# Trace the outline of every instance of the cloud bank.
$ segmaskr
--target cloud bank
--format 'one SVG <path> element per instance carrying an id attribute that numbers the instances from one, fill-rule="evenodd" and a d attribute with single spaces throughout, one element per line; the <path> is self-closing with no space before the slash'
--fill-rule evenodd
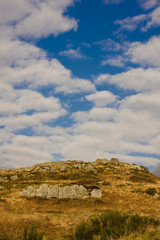
<path id="1" fill-rule="evenodd" d="M 113 57 L 106 58 L 100 63 L 104 66 L 110 65 L 121 67 L 123 71 L 113 74 L 105 72 L 93 77 L 94 82 L 89 79 L 77 77 L 56 58 L 48 59 L 46 52 L 36 46 L 35 40 L 52 35 L 56 36 L 72 30 L 76 31 L 78 27 L 78 21 L 67 14 L 67 8 L 74 5 L 75 1 L 71 0 L 19 0 L 15 2 L 1 0 L 0 5 L 0 78 L 1 82 L 0 95 L 0 168 L 28 166 L 38 162 L 50 161 L 62 159 L 82 159 L 86 161 L 92 161 L 99 157 L 118 157 L 122 160 L 155 166 L 158 162 L 160 140 L 159 98 L 160 90 L 160 63 L 159 50 L 160 36 L 151 37 L 145 42 L 126 42 L 123 46 L 111 38 L 94 43 L 102 48 L 103 53 L 108 51 L 116 53 Z M 131 31 L 140 26 L 143 31 L 159 25 L 159 10 L 158 1 L 139 1 L 143 9 L 148 12 L 134 17 L 130 17 L 114 22 L 120 25 L 121 30 L 125 29 Z M 74 59 L 85 59 L 79 48 L 69 49 L 58 54 Z M 117 4 L 122 1 L 105 1 L 105 4 L 113 3 Z M 126 68 L 126 63 L 130 63 L 130 67 Z M 79 107 L 83 102 L 83 107 Z"/>

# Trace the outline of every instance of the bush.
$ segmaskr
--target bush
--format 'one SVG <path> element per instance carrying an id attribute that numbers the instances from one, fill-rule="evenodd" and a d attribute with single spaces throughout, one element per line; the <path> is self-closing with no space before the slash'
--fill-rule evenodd
<path id="1" fill-rule="evenodd" d="M 155 188 L 148 188 L 145 192 L 150 195 L 154 196 L 157 192 Z"/>
<path id="2" fill-rule="evenodd" d="M 24 231 L 24 236 L 23 240 L 42 240 L 43 238 L 43 234 L 41 234 L 37 233 L 37 229 L 33 227 L 28 231 L 26 228 Z"/>
<path id="3" fill-rule="evenodd" d="M 93 230 L 91 226 L 86 224 L 87 223 L 83 222 L 82 223 L 78 225 L 76 229 L 75 236 L 77 240 L 92 240 L 93 238 Z"/>
<path id="4" fill-rule="evenodd" d="M 101 240 L 118 239 L 122 236 L 128 236 L 133 233 L 135 232 L 144 233 L 144 232 L 148 226 L 157 226 L 159 223 L 159 221 L 152 218 L 146 217 L 142 217 L 136 214 L 135 215 L 123 214 L 121 212 L 115 211 L 109 211 L 104 213 L 98 217 L 94 218 L 91 218 L 88 222 L 84 222 L 77 226 L 76 230 L 75 231 L 75 239 L 78 240 L 93 240 L 96 235 L 100 238 L 97 238 Z"/>

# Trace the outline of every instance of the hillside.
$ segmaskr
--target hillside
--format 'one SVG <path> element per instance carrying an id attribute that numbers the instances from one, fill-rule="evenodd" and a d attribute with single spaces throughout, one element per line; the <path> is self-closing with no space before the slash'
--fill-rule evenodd
<path id="1" fill-rule="evenodd" d="M 0 171 L 0 239 L 7 239 L 6 236 L 10 239 L 22 239 L 24 228 L 28 228 L 32 226 L 36 226 L 44 233 L 46 237 L 54 239 L 67 239 L 67 235 L 72 235 L 76 225 L 83 220 L 87 220 L 91 216 L 100 214 L 106 210 L 116 210 L 128 213 L 136 213 L 153 217 L 160 219 L 160 202 L 159 198 L 160 184 L 160 179 L 149 172 L 147 168 L 134 164 L 130 164 L 118 161 L 118 159 L 112 158 L 110 161 L 106 159 L 98 159 L 94 162 L 73 161 L 57 162 L 52 162 L 41 164 L 37 164 L 31 167 L 16 169 L 5 169 Z"/>

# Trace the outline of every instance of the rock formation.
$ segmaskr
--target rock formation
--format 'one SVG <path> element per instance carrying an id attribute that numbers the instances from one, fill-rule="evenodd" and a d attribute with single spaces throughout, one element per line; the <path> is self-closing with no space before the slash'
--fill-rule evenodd
<path id="1" fill-rule="evenodd" d="M 61 187 L 57 185 L 53 185 L 43 184 L 37 188 L 31 187 L 33 186 L 28 186 L 27 190 L 23 190 L 20 194 L 21 196 L 32 197 L 41 197 L 50 199 L 51 198 L 63 198 L 78 199 L 82 199 L 90 197 L 95 198 L 101 198 L 102 194 L 102 191 L 99 189 L 94 189 L 91 191 L 81 185 L 73 185 L 69 186 L 69 185 Z"/>

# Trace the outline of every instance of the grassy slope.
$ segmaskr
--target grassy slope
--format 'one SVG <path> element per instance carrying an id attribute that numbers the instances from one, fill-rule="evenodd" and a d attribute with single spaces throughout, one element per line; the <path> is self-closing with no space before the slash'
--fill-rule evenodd
<path id="1" fill-rule="evenodd" d="M 30 168 L 16 170 L 16 169 L 0 171 L 0 175 L 3 179 L 0 183 L 0 235 L 0 240 L 6 233 L 10 239 L 21 239 L 24 227 L 36 226 L 49 237 L 59 236 L 59 238 L 73 233 L 75 226 L 83 220 L 87 220 L 91 216 L 99 214 L 107 209 L 116 210 L 129 213 L 137 213 L 141 215 L 148 215 L 160 219 L 160 201 L 145 193 L 147 188 L 156 188 L 158 193 L 160 189 L 160 179 L 149 173 L 145 168 L 140 170 L 129 168 L 120 163 L 118 166 L 109 163 L 105 165 L 103 164 L 96 164 L 95 166 L 96 172 L 80 170 L 73 167 L 73 162 L 67 162 L 67 171 L 61 171 L 62 166 L 54 163 L 44 164 L 40 164 Z M 75 199 L 50 199 L 50 200 L 35 198 L 28 199 L 20 197 L 19 192 L 29 185 L 37 186 L 44 182 L 46 183 L 62 185 L 78 183 L 90 187 L 98 187 L 102 189 L 103 193 L 103 197 L 100 199 L 85 199 L 81 200 Z M 132 238 L 123 238 L 120 240 L 139 239 L 156 239 L 155 235 L 159 232 L 153 234 L 154 230 L 151 230 L 142 236 L 135 236 Z M 14 175 L 18 175 L 18 179 L 14 180 L 10 179 Z M 3 178 L 7 176 L 7 180 Z"/>

